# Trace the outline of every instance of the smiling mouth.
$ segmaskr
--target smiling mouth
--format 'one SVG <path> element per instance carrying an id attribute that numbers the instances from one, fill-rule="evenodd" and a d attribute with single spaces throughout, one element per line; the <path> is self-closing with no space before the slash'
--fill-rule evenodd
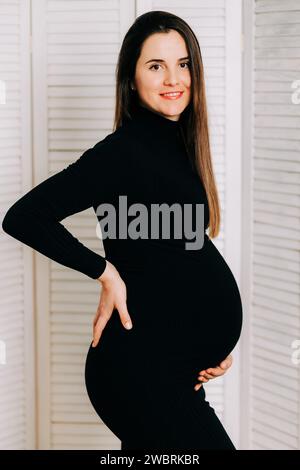
<path id="1" fill-rule="evenodd" d="M 183 92 L 166 92 L 168 93 L 163 93 L 159 95 L 163 97 L 163 98 L 170 99 L 176 99 L 180 98 L 183 94 Z"/>

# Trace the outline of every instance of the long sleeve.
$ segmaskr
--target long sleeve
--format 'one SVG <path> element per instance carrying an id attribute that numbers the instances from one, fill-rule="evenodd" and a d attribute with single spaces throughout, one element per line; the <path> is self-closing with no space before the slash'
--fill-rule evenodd
<path id="1" fill-rule="evenodd" d="M 97 279 L 104 271 L 106 266 L 106 259 L 89 249 L 70 233 L 60 222 L 65 218 L 95 205 L 107 196 L 107 189 L 111 185 L 113 178 L 111 170 L 118 171 L 114 161 L 113 148 L 102 141 L 91 148 L 85 151 L 80 158 L 61 171 L 40 183 L 14 203 L 7 211 L 2 223 L 2 227 L 5 232 L 51 259 L 63 265 L 79 271 L 93 279 Z"/>

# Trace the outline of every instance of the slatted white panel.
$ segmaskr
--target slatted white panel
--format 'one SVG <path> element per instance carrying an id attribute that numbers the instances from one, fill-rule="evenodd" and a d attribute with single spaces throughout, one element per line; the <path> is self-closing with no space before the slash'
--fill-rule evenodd
<path id="1" fill-rule="evenodd" d="M 150 10 L 158 10 L 167 11 L 177 15 L 186 21 L 193 30 L 197 37 L 200 45 L 204 68 L 210 132 L 210 140 L 213 163 L 221 206 L 221 230 L 219 235 L 213 242 L 224 256 L 236 276 L 238 282 L 239 232 L 239 207 L 236 196 L 239 192 L 240 177 L 239 170 L 241 155 L 238 147 L 240 139 L 239 116 L 240 82 L 239 67 L 241 62 L 240 33 L 239 29 L 241 24 L 239 1 L 230 2 L 223 0 L 137 0 L 138 15 Z M 237 359 L 232 366 L 235 370 L 230 377 L 222 377 L 209 382 L 205 386 L 207 397 L 220 419 L 224 422 L 231 437 L 238 446 L 238 401 L 239 397 Z M 226 222 L 230 227 L 230 237 L 235 232 L 236 239 L 232 238 L 232 249 L 226 239 Z M 228 406 L 225 411 L 226 394 L 225 389 L 225 382 L 227 386 Z M 235 50 L 237 44 L 237 56 L 234 58 Z M 235 406 L 229 407 L 234 402 Z"/>
<path id="2" fill-rule="evenodd" d="M 33 351 L 34 345 L 33 330 L 32 251 L 0 230 L 0 333 L 1 349 L 6 351 L 6 358 L 0 354 L 0 449 L 24 449 L 33 448 L 34 442 L 35 403 L 34 398 L 34 362 Z M 2 95 L 0 101 L 0 207 L 1 225 L 4 216 L 9 208 L 31 185 L 30 108 L 30 89 L 29 4 L 28 0 L 2 1 L 0 3 L 0 79 L 2 83 Z"/>
<path id="3" fill-rule="evenodd" d="M 115 100 L 115 68 L 118 54 L 123 36 L 134 19 L 134 0 L 33 0 L 33 46 L 35 138 L 35 183 L 59 171 L 75 160 L 86 150 L 112 131 Z M 39 412 L 39 447 L 57 449 L 120 449 L 120 442 L 100 420 L 91 405 L 85 388 L 84 367 L 87 351 L 92 338 L 92 322 L 100 297 L 100 287 L 98 283 L 77 272 L 54 262 L 48 262 L 38 256 L 38 302 L 39 330 L 44 339 L 39 342 L 39 386 L 41 397 Z M 103 255 L 105 254 L 95 233 L 96 222 L 94 212 L 90 209 L 64 220 L 64 225 L 89 248 Z"/>
<path id="4" fill-rule="evenodd" d="M 298 0 L 290 0 L 283 2 L 276 0 L 256 0 L 254 15 L 255 26 L 254 33 L 254 132 L 253 163 L 254 176 L 253 183 L 253 277 L 251 357 L 253 367 L 251 393 L 251 449 L 300 449 L 300 367 L 292 362 L 292 342 L 300 337 L 300 235 L 300 105 L 292 104 L 292 81 L 299 79 L 300 61 L 300 6 Z"/>

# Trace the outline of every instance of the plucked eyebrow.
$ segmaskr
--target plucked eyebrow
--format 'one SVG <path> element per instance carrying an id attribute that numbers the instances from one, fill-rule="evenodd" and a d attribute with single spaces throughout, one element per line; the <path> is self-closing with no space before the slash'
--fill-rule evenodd
<path id="1" fill-rule="evenodd" d="M 162 59 L 150 59 L 152 60 L 148 60 L 148 61 L 144 63 L 146 64 L 150 62 L 159 62 L 161 63 L 166 62 Z M 185 60 L 190 58 L 188 57 L 184 57 L 177 60 L 180 61 Z"/>

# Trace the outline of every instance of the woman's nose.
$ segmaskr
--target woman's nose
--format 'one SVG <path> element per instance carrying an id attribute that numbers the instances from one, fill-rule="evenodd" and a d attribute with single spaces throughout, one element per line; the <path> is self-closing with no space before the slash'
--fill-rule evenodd
<path id="1" fill-rule="evenodd" d="M 179 83 L 179 79 L 177 73 L 177 72 L 172 70 L 167 72 L 165 78 L 165 83 L 168 84 L 175 85 Z"/>

